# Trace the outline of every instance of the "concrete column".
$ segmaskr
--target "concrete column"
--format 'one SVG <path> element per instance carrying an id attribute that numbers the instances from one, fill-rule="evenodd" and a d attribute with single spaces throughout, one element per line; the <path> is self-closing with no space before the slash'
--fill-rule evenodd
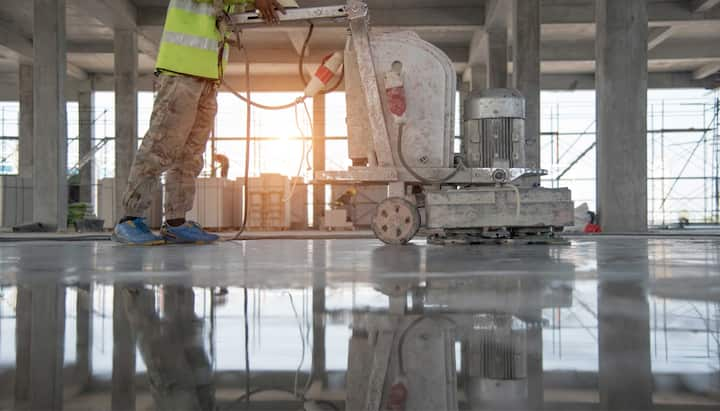
<path id="1" fill-rule="evenodd" d="M 540 36 L 541 30 L 540 7 L 540 0 L 513 0 L 513 84 L 524 96 L 526 100 L 526 166 L 532 168 L 540 167 L 540 57 Z M 538 177 L 527 180 L 528 184 L 540 183 Z"/>
<path id="2" fill-rule="evenodd" d="M 114 34 L 115 94 L 115 169 L 116 217 L 121 218 L 124 213 L 121 203 L 122 196 L 125 190 L 130 171 L 137 148 L 138 126 L 138 103 L 137 98 L 138 66 L 138 44 L 137 33 L 132 30 L 116 29 Z"/>
<path id="3" fill-rule="evenodd" d="M 319 382 L 324 389 L 327 384 L 326 355 L 326 346 L 325 342 L 326 332 L 325 316 L 326 306 L 325 283 L 325 273 L 315 274 L 315 283 L 313 286 L 313 295 L 312 299 L 313 309 L 313 339 L 312 358 L 313 364 L 314 380 Z"/>
<path id="4" fill-rule="evenodd" d="M 93 291 L 91 283 L 77 288 L 77 294 L 76 309 L 77 313 L 76 330 L 76 379 L 81 387 L 86 387 L 90 381 L 92 365 L 92 319 Z"/>
<path id="5" fill-rule="evenodd" d="M 28 287 L 18 286 L 17 291 L 16 314 L 16 332 L 15 336 L 16 356 L 16 362 L 14 396 L 14 408 L 17 410 L 25 410 L 29 408 L 30 394 L 30 359 L 31 337 L 32 292 Z"/>
<path id="6" fill-rule="evenodd" d="M 500 28 L 487 30 L 485 38 L 487 43 L 486 47 L 487 53 L 487 84 L 488 88 L 506 88 L 508 76 L 508 41 L 507 30 L 504 26 Z"/>
<path id="7" fill-rule="evenodd" d="M 66 37 L 65 0 L 34 0 L 33 49 L 33 87 L 34 132 L 33 147 L 33 212 L 34 220 L 51 226 L 56 226 L 58 230 L 65 230 L 67 226 L 67 134 L 66 105 L 64 85 L 66 73 Z"/>
<path id="8" fill-rule="evenodd" d="M 648 25 L 647 0 L 596 0 L 597 37 L 596 44 L 597 164 L 597 197 L 599 218 L 604 232 L 647 232 L 647 141 Z"/>
<path id="9" fill-rule="evenodd" d="M 466 135 L 464 118 L 465 116 L 465 103 L 470 95 L 471 91 L 471 83 L 463 81 L 462 76 L 458 76 L 458 80 L 459 102 L 458 112 L 460 124 L 460 129 L 459 133 L 460 141 L 460 153 L 465 153 L 465 148 L 464 146 L 465 142 L 465 135 Z"/>
<path id="10" fill-rule="evenodd" d="M 93 136 L 93 94 L 92 90 L 78 92 L 79 120 L 79 158 L 81 159 L 91 152 L 93 144 L 92 140 Z M 80 192 L 79 198 L 80 202 L 88 203 L 92 203 L 92 186 L 94 166 L 94 160 L 90 159 L 79 171 L 80 177 Z"/>
<path id="11" fill-rule="evenodd" d="M 325 95 L 320 94 L 313 97 L 313 172 L 325 171 L 325 139 L 326 135 L 325 120 Z M 325 206 L 325 185 L 316 183 L 313 187 L 313 228 L 320 228 L 320 219 L 324 216 Z"/>
<path id="12" fill-rule="evenodd" d="M 64 356 L 65 318 L 65 289 L 63 285 L 52 284 L 32 286 L 31 313 L 30 362 L 30 409 L 37 410 L 61 410 L 63 406 L 63 378 Z M 37 7 L 35 11 L 37 16 Z"/>
<path id="13" fill-rule="evenodd" d="M 617 257 L 617 250 L 607 243 L 598 243 L 597 256 L 598 284 L 597 288 L 598 326 L 598 385 L 601 410 L 631 409 L 636 410 L 652 410 L 653 379 L 651 365 L 650 314 L 647 296 L 647 284 L 649 277 L 647 240 L 638 240 L 629 257 L 619 261 Z"/>
<path id="14" fill-rule="evenodd" d="M 18 90 L 20 111 L 19 122 L 19 174 L 22 179 L 26 178 L 31 179 L 33 172 L 33 120 L 34 116 L 33 105 L 33 66 L 28 64 L 20 64 L 19 69 Z"/>
<path id="15" fill-rule="evenodd" d="M 471 70 L 470 89 L 473 92 L 480 90 L 487 89 L 487 83 L 488 79 L 487 72 L 487 67 L 484 65 L 477 64 L 479 65 L 474 65 L 469 69 Z"/>
<path id="16" fill-rule="evenodd" d="M 530 410 L 540 410 L 544 409 L 544 388 L 543 347 L 542 328 L 541 323 L 543 314 L 539 312 L 537 318 L 537 323 L 527 329 L 528 348 L 527 364 L 528 382 L 528 404 Z"/>
<path id="17" fill-rule="evenodd" d="M 136 353 L 135 344 L 135 333 L 130 324 L 126 310 L 123 294 L 124 290 L 123 286 L 115 285 L 113 296 L 113 354 L 111 406 L 113 411 L 120 411 L 135 410 L 136 399 L 135 390 Z"/>

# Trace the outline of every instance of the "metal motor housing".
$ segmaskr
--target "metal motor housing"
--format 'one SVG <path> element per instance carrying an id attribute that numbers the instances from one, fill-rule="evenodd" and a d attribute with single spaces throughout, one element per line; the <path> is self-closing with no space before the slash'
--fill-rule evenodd
<path id="1" fill-rule="evenodd" d="M 474 92 L 465 102 L 464 121 L 465 131 L 463 145 L 463 153 L 467 166 L 477 168 L 525 168 L 525 100 L 519 91 L 511 89 L 486 89 Z"/>

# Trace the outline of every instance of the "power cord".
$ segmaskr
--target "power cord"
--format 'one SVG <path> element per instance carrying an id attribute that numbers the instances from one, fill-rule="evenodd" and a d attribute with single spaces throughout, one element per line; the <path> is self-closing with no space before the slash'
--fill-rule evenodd
<path id="1" fill-rule="evenodd" d="M 239 32 L 236 32 L 237 47 L 244 54 L 245 65 L 246 95 L 244 100 L 246 103 L 246 142 L 245 153 L 244 176 L 244 184 L 245 194 L 243 200 L 243 220 L 239 231 L 232 240 L 237 240 L 245 230 L 247 226 L 249 203 L 249 192 L 248 188 L 249 184 L 249 172 L 251 132 L 252 101 L 251 96 L 250 71 L 250 63 L 247 51 L 240 41 L 240 37 Z M 233 94 L 239 97 L 241 95 L 232 89 Z M 228 87 L 224 80 L 223 83 Z"/>
<path id="2" fill-rule="evenodd" d="M 298 384 L 300 372 L 305 359 L 305 353 L 307 349 L 307 340 L 303 333 L 303 329 L 299 315 L 291 292 L 286 292 L 289 298 L 289 301 L 297 323 L 298 329 L 302 344 L 302 350 L 301 359 L 295 374 L 293 386 L 292 390 L 281 387 L 273 387 L 257 388 L 251 389 L 246 385 L 245 393 L 235 400 L 236 403 L 244 401 L 247 406 L 249 400 L 253 395 L 264 392 L 283 392 L 291 395 L 293 399 L 298 401 L 304 404 L 308 401 L 306 395 L 310 388 L 315 373 L 314 364 L 311 360 L 310 368 L 310 372 L 307 380 L 301 392 L 298 392 Z M 315 403 L 328 406 L 335 410 L 339 410 L 337 406 L 331 402 L 322 400 L 314 400 Z M 403 339 L 406 332 L 415 325 L 411 325 L 403 334 Z M 250 354 L 246 349 L 246 356 Z M 245 317 L 247 318 L 248 315 L 246 310 Z M 243 290 L 247 293 L 247 288 Z M 427 318 L 423 316 L 421 319 Z"/>
<path id="3" fill-rule="evenodd" d="M 239 31 L 235 31 L 236 40 L 235 45 L 238 49 L 243 54 L 245 62 L 245 82 L 246 92 L 244 96 L 225 81 L 222 75 L 220 76 L 222 85 L 235 96 L 246 103 L 247 108 L 246 117 L 246 139 L 245 162 L 245 171 L 244 182 L 245 194 L 243 200 L 243 221 L 240 229 L 230 241 L 240 240 L 247 227 L 249 203 L 249 192 L 248 188 L 249 180 L 249 164 L 251 132 L 251 125 L 252 107 L 259 108 L 265 110 L 282 110 L 294 107 L 303 104 L 306 113 L 309 119 L 310 117 L 309 111 L 305 102 L 307 97 L 303 95 L 289 103 L 275 106 L 258 103 L 252 100 L 250 89 L 250 62 L 246 47 L 242 43 Z M 311 39 L 314 30 L 314 26 L 311 22 L 310 28 L 304 42 L 298 65 L 299 69 L 299 73 L 303 84 L 307 84 L 303 71 L 304 65 L 304 55 Z M 327 94 L 336 90 L 340 85 L 344 79 L 344 67 L 337 82 L 330 89 L 321 91 L 320 94 Z M 307 158 L 310 152 L 302 154 Z"/>
<path id="4" fill-rule="evenodd" d="M 406 371 L 404 366 L 403 355 L 403 350 L 407 334 L 420 323 L 425 320 L 430 319 L 430 320 L 441 319 L 446 321 L 456 326 L 458 324 L 451 318 L 443 315 L 437 316 L 431 316 L 423 315 L 413 320 L 401 333 L 398 342 L 397 350 L 398 368 L 399 374 L 402 378 L 406 375 Z"/>
<path id="5" fill-rule="evenodd" d="M 505 184 L 505 186 L 510 187 L 515 192 L 516 204 L 516 219 L 519 220 L 521 215 L 521 200 L 519 188 L 515 185 L 511 184 Z"/>
<path id="6" fill-rule="evenodd" d="M 465 168 L 464 164 L 462 162 L 446 177 L 439 179 L 429 179 L 418 174 L 407 162 L 404 156 L 403 149 L 403 143 L 402 145 L 404 130 L 404 124 L 399 124 L 398 129 L 397 150 L 400 161 L 403 166 L 411 175 L 422 183 L 427 184 L 441 184 L 450 180 L 458 174 L 461 170 Z"/>
<path id="7" fill-rule="evenodd" d="M 289 298 L 290 302 L 298 327 L 299 333 L 301 340 L 301 359 L 299 363 L 294 377 L 293 392 L 294 396 L 299 398 L 304 399 L 304 392 L 302 397 L 298 397 L 298 381 L 300 372 L 304 364 L 306 348 L 306 343 L 301 323 L 299 317 L 298 313 L 295 306 L 293 297 L 290 292 L 286 292 Z M 309 377 L 312 378 L 312 375 Z"/>
<path id="8" fill-rule="evenodd" d="M 249 348 L 249 334 L 248 303 L 248 290 L 246 285 L 243 289 L 244 291 L 244 332 L 245 354 L 245 370 L 246 374 L 245 385 L 245 407 L 246 411 L 250 409 L 250 399 L 251 393 L 250 382 L 251 384 L 250 375 Z"/>
<path id="9" fill-rule="evenodd" d="M 307 86 L 309 82 L 305 77 L 304 68 L 304 60 L 306 51 L 313 34 L 314 29 L 314 25 L 311 21 L 309 28 L 308 33 L 305 39 L 301 50 L 299 62 L 298 66 L 298 70 L 300 78 L 304 86 Z M 344 66 L 337 81 L 333 86 L 326 90 L 323 90 L 317 93 L 323 95 L 331 93 L 337 90 L 342 83 L 344 79 Z"/>
<path id="10" fill-rule="evenodd" d="M 301 157 L 297 172 L 289 193 L 281 202 L 286 203 L 293 197 L 296 188 L 298 179 L 302 176 L 302 169 L 304 164 L 307 164 L 307 169 L 308 171 L 312 169 L 309 159 L 309 155 L 313 147 L 312 142 L 306 150 L 306 143 L 305 145 L 306 137 L 299 122 L 299 118 L 297 110 L 297 106 L 295 106 L 295 120 L 296 126 L 301 136 L 302 144 L 302 150 Z M 309 125 L 311 129 L 311 136 L 314 135 L 312 120 L 307 105 L 304 100 L 302 104 L 303 104 Z"/>

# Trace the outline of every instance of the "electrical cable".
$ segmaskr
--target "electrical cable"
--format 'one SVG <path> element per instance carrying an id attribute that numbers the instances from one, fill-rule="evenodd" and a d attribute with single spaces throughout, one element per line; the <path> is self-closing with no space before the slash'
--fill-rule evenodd
<path id="1" fill-rule="evenodd" d="M 307 349 L 307 345 L 306 338 L 303 332 L 302 324 L 294 300 L 294 298 L 290 292 L 286 292 L 289 298 L 290 304 L 296 320 L 302 344 L 302 350 L 301 359 L 295 374 L 293 388 L 293 390 L 278 387 L 256 388 L 252 390 L 246 387 L 246 392 L 237 399 L 236 402 L 244 400 L 247 402 L 252 395 L 262 392 L 276 391 L 290 394 L 295 399 L 302 403 L 307 401 L 306 395 L 308 391 L 314 375 L 314 365 L 311 361 L 311 368 L 308 379 L 304 387 L 302 392 L 298 393 L 298 382 L 301 369 L 305 359 L 305 353 Z M 316 403 L 327 405 L 336 410 L 338 410 L 337 406 L 329 401 L 317 400 Z"/>
<path id="2" fill-rule="evenodd" d="M 253 101 L 251 97 L 250 86 L 250 62 L 247 50 L 243 45 L 241 41 L 239 32 L 236 30 L 236 47 L 243 53 L 245 62 L 245 77 L 246 95 L 243 96 L 231 86 L 222 78 L 221 84 L 234 95 L 246 103 L 247 108 L 246 121 L 246 129 L 245 174 L 244 180 L 245 194 L 243 201 L 244 205 L 243 216 L 243 221 L 240 229 L 230 241 L 239 240 L 247 225 L 247 221 L 249 205 L 249 192 L 248 188 L 249 180 L 249 157 L 251 134 L 251 117 L 252 106 L 262 109 L 269 110 L 281 110 L 297 106 L 302 103 L 309 118 L 310 116 L 309 111 L 305 102 L 306 96 L 298 97 L 294 102 L 277 106 L 264 105 Z M 312 35 L 312 32 L 313 24 L 305 40 L 299 64 L 300 68 L 300 72 L 302 75 L 303 56 Z M 344 69 L 340 78 L 332 88 L 321 93 L 326 94 L 335 90 L 340 85 L 344 78 Z M 302 79 L 305 82 L 304 76 Z"/>
<path id="3" fill-rule="evenodd" d="M 249 179 L 249 166 L 251 134 L 251 117 L 252 113 L 250 81 L 249 75 L 250 71 L 250 63 L 248 54 L 245 48 L 242 44 L 239 31 L 234 31 L 239 51 L 243 53 L 245 62 L 246 84 L 246 138 L 244 187 L 247 190 Z M 250 382 L 249 335 L 249 324 L 248 291 L 247 286 L 243 287 L 244 302 L 243 306 L 244 318 L 245 372 L 245 407 L 246 411 L 250 409 L 250 399 L 251 393 Z M 248 208 L 248 195 L 244 196 L 244 212 L 242 226 L 236 237 L 240 236 L 245 229 L 247 224 Z M 220 77 L 222 80 L 222 63 L 220 59 L 219 66 Z M 233 93 L 238 95 L 240 93 Z"/>
<path id="4" fill-rule="evenodd" d="M 461 163 L 446 177 L 439 179 L 430 179 L 420 175 L 406 162 L 403 151 L 402 146 L 404 127 L 401 123 L 398 128 L 397 150 L 400 161 L 404 168 L 415 178 L 422 183 L 427 184 L 441 184 L 447 182 L 458 174 L 465 166 Z"/>
<path id="5" fill-rule="evenodd" d="M 298 73 L 301 80 L 304 86 L 307 86 L 310 81 L 305 78 L 304 67 L 304 57 L 311 38 L 313 34 L 314 28 L 314 24 L 310 23 L 308 32 L 305 38 L 303 45 L 301 49 L 300 57 L 298 67 Z"/>
<path id="6" fill-rule="evenodd" d="M 443 319 L 455 325 L 458 325 L 454 320 L 448 317 L 444 316 L 431 317 L 429 316 L 422 316 L 413 320 L 402 332 L 398 340 L 397 352 L 398 360 L 398 366 L 399 374 L 402 378 L 406 375 L 404 366 L 403 355 L 402 356 L 405 339 L 410 330 L 417 326 L 421 322 L 426 319 L 435 319 L 433 318 Z"/>
<path id="7" fill-rule="evenodd" d="M 261 109 L 270 111 L 283 110 L 294 107 L 306 99 L 306 96 L 299 97 L 294 101 L 290 103 L 275 106 L 262 104 L 248 99 L 248 97 L 244 96 L 237 91 L 224 80 L 223 79 L 222 85 L 232 94 L 247 104 L 249 100 L 250 105 Z M 250 70 L 245 70 L 247 74 Z M 246 79 L 250 76 L 246 74 Z"/>
<path id="8" fill-rule="evenodd" d="M 259 387 L 251 390 L 249 394 L 250 397 L 260 393 L 269 392 L 278 392 L 285 393 L 293 397 L 292 399 L 304 404 L 304 401 L 294 396 L 292 391 L 281 387 Z M 323 400 L 314 400 L 314 402 L 318 404 L 327 406 L 336 411 L 340 411 L 340 408 L 331 401 Z M 244 392 L 240 397 L 236 399 L 233 403 L 237 403 L 246 399 L 249 396 Z M 301 409 L 305 409 L 304 407 Z"/>
<path id="9" fill-rule="evenodd" d="M 68 236 L 34 236 L 30 235 L 26 236 L 12 236 L 14 235 L 6 236 L 4 235 L 0 236 L 0 243 L 11 242 L 25 242 L 48 241 L 76 242 L 89 241 L 111 241 L 111 235 L 99 234 L 88 234 L 90 235 Z"/>
<path id="10" fill-rule="evenodd" d="M 514 190 L 516 199 L 516 219 L 519 220 L 521 215 L 520 211 L 521 207 L 521 200 L 519 188 L 515 185 L 511 184 L 506 184 L 504 185 L 511 188 Z"/>
<path id="11" fill-rule="evenodd" d="M 296 319 L 297 323 L 301 340 L 301 359 L 299 363 L 294 377 L 293 392 L 296 397 L 304 399 L 304 392 L 302 397 L 299 397 L 297 391 L 299 374 L 301 369 L 304 364 L 306 348 L 306 343 L 301 323 L 299 317 L 298 313 L 295 306 L 293 297 L 290 292 L 286 292 L 289 298 L 292 309 Z"/>
<path id="12" fill-rule="evenodd" d="M 282 202 L 286 203 L 293 197 L 297 184 L 298 179 L 302 176 L 302 169 L 304 164 L 308 164 L 308 170 L 312 169 L 309 162 L 309 154 L 313 147 L 312 142 L 307 150 L 305 142 L 306 137 L 299 122 L 299 118 L 297 110 L 298 105 L 296 105 L 294 113 L 296 126 L 301 136 L 302 145 L 302 149 L 300 161 L 296 175 L 287 197 L 283 198 Z M 312 131 L 312 119 L 307 108 L 305 101 L 301 102 L 305 108 L 308 122 Z"/>
<path id="13" fill-rule="evenodd" d="M 260 387 L 249 390 L 249 396 L 248 393 L 244 393 L 234 401 L 237 402 L 245 400 L 249 397 L 262 392 L 272 392 L 272 391 L 285 393 L 293 396 L 293 399 L 298 399 L 294 395 L 292 391 L 281 387 L 267 387 L 263 388 Z"/>
<path id="14" fill-rule="evenodd" d="M 311 21 L 309 28 L 308 33 L 305 39 L 301 50 L 299 62 L 298 66 L 298 70 L 300 78 L 304 86 L 307 86 L 309 82 L 305 77 L 304 70 L 304 60 L 306 51 L 313 34 L 314 29 L 314 25 Z M 322 90 L 317 94 L 325 95 L 336 91 L 344 80 L 344 65 L 337 82 L 333 86 L 326 90 Z"/>
<path id="15" fill-rule="evenodd" d="M 250 383 L 250 373 L 249 350 L 249 330 L 248 307 L 248 291 L 247 287 L 244 287 L 244 322 L 245 356 L 245 370 L 246 374 L 245 383 L 245 391 L 246 395 L 245 400 L 245 407 L 246 411 L 250 409 L 250 398 L 251 394 Z"/>
<path id="16" fill-rule="evenodd" d="M 243 101 L 257 108 L 265 110 L 282 110 L 294 107 L 305 101 L 308 97 L 303 95 L 299 97 L 294 101 L 286 104 L 278 105 L 269 105 L 263 104 L 253 101 L 248 97 L 243 95 L 238 92 L 227 82 L 223 79 L 221 83 L 228 91 Z M 304 57 L 314 30 L 314 26 L 311 22 L 310 28 L 304 42 L 301 52 L 298 64 L 298 70 L 302 82 L 306 87 L 308 83 L 304 75 Z M 331 93 L 337 90 L 344 80 L 344 66 L 336 83 L 328 89 L 320 91 L 318 94 L 322 95 Z M 242 50 L 247 57 L 247 52 L 240 42 L 238 37 L 236 41 L 238 49 Z M 246 79 L 249 78 L 249 69 L 246 69 Z"/>
<path id="17" fill-rule="evenodd" d="M 397 349 L 398 363 L 398 367 L 400 376 L 404 376 L 406 375 L 404 366 L 403 355 L 402 355 L 405 338 L 408 332 L 417 325 L 424 320 L 430 318 L 426 316 L 422 316 L 413 320 L 402 332 L 399 338 L 398 343 Z"/>
<path id="18" fill-rule="evenodd" d="M 242 224 L 238 232 L 232 240 L 236 240 L 245 230 L 247 226 L 249 202 L 249 170 L 251 138 L 251 129 L 252 107 L 250 76 L 250 63 L 247 51 L 241 42 L 239 32 L 235 32 L 237 44 L 237 48 L 243 53 L 245 62 L 245 74 L 246 98 L 244 99 L 246 104 L 246 142 L 245 153 L 244 176 L 244 187 L 245 191 L 243 199 L 243 217 Z M 236 96 L 241 97 L 236 91 L 232 90 Z M 223 85 L 225 83 L 223 78 Z"/>

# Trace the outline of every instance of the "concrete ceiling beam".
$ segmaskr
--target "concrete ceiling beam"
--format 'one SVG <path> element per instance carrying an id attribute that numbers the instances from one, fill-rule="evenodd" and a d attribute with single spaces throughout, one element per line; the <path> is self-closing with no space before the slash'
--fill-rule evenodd
<path id="1" fill-rule="evenodd" d="M 485 24 L 486 30 L 500 30 L 504 29 L 507 30 L 509 23 L 512 5 L 512 2 L 507 0 L 490 0 L 486 3 Z"/>
<path id="2" fill-rule="evenodd" d="M 21 34 L 20 30 L 16 29 L 12 24 L 4 21 L 0 21 L 0 46 L 4 48 L 18 60 L 18 63 L 31 63 L 33 59 L 33 41 Z M 88 74 L 84 70 L 68 62 L 66 64 L 67 74 L 76 79 L 84 80 L 88 78 Z"/>
<path id="3" fill-rule="evenodd" d="M 720 72 L 720 62 L 713 63 L 707 64 L 700 67 L 693 72 L 693 78 L 696 80 L 702 80 L 707 78 L 719 72 Z"/>
<path id="4" fill-rule="evenodd" d="M 129 0 L 67 0 L 68 6 L 73 7 L 85 14 L 96 19 L 106 26 L 114 29 L 135 30 L 138 35 L 138 48 L 140 52 L 154 58 L 158 55 L 158 44 L 144 33 L 144 31 L 138 24 L 138 20 L 139 12 L 133 3 Z"/>
<path id="5" fill-rule="evenodd" d="M 114 53 L 112 41 L 90 41 L 88 42 L 84 41 L 80 42 L 76 41 L 72 41 L 67 43 L 66 48 L 67 53 L 76 54 L 112 54 Z"/>
<path id="6" fill-rule="evenodd" d="M 718 83 L 710 78 L 702 79 L 695 79 L 692 72 L 680 71 L 682 72 L 659 72 L 648 73 L 648 89 L 655 89 L 697 88 L 706 88 L 711 89 L 720 86 Z M 593 90 L 595 87 L 595 74 L 541 74 L 541 88 L 544 90 Z"/>
<path id="7" fill-rule="evenodd" d="M 469 47 L 468 62 L 469 65 L 475 65 L 485 63 L 487 52 L 486 54 L 487 44 L 486 38 L 487 34 L 484 30 L 476 30 L 474 33 Z"/>
<path id="8" fill-rule="evenodd" d="M 487 32 L 492 30 L 495 31 L 508 30 L 508 21 L 510 18 L 511 6 L 511 2 L 506 0 L 490 0 L 486 3 L 484 29 L 479 29 L 474 32 L 472 39 L 470 43 L 468 64 L 475 65 L 483 63 L 487 61 L 488 45 Z"/>
<path id="9" fill-rule="evenodd" d="M 297 64 L 299 56 L 294 49 L 289 48 L 277 49 L 259 49 L 249 48 L 248 54 L 251 64 Z M 456 63 L 465 63 L 468 61 L 469 51 L 467 47 L 439 47 L 443 52 L 448 55 L 451 60 Z M 339 50 L 331 48 L 313 48 L 306 56 L 304 60 L 306 65 L 318 65 L 325 56 Z M 235 53 L 231 52 L 230 59 L 231 64 L 244 62 L 243 57 L 240 53 Z"/>
<path id="10" fill-rule="evenodd" d="M 673 35 L 677 28 L 676 26 L 660 26 L 658 27 L 650 27 L 648 35 L 648 50 L 652 50 L 668 39 Z"/>
<path id="11" fill-rule="evenodd" d="M 669 39 L 651 50 L 648 57 L 650 61 L 655 60 L 676 60 L 699 59 L 720 59 L 720 48 L 715 40 L 711 39 L 699 41 L 693 41 Z M 566 61 L 570 62 L 585 61 L 595 61 L 595 56 L 594 41 L 576 42 L 557 42 L 543 42 L 541 51 L 542 61 Z"/>
<path id="12" fill-rule="evenodd" d="M 720 86 L 712 77 L 696 80 L 692 72 L 664 72 L 662 73 L 648 73 L 649 88 L 654 89 L 689 88 L 711 88 Z M 541 86 L 543 90 L 592 90 L 595 86 L 595 74 L 541 74 Z M 296 75 L 253 75 L 253 91 L 302 91 L 302 85 Z M 13 100 L 17 98 L 17 73 L 0 73 L 0 100 Z M 93 89 L 97 91 L 112 91 L 114 86 L 114 80 L 112 75 L 93 75 Z M 154 75 L 141 75 L 138 81 L 139 91 L 153 91 L 153 85 Z M 76 97 L 77 90 L 75 84 L 81 85 L 87 83 L 69 81 L 65 91 L 69 101 Z M 228 75 L 227 80 L 233 85 L 240 88 L 246 84 L 242 75 Z M 463 80 L 470 81 L 469 68 L 467 75 Z"/>
<path id="13" fill-rule="evenodd" d="M 666 25 L 671 25 L 691 22 L 712 21 L 720 21 L 720 8 L 712 8 L 703 13 L 694 13 L 688 5 L 688 0 L 674 0 L 658 2 L 648 2 L 648 19 L 650 24 L 664 23 Z M 564 24 L 595 24 L 595 0 L 579 0 L 570 2 L 566 0 L 542 0 L 542 21 L 543 25 Z"/>
<path id="14" fill-rule="evenodd" d="M 371 23 L 373 27 L 397 26 L 404 27 L 425 26 L 429 27 L 438 26 L 483 26 L 485 19 L 485 9 L 482 3 L 475 7 L 426 7 L 404 8 L 371 8 Z M 162 7 L 139 8 L 138 19 L 138 26 L 143 27 L 158 27 L 164 24 L 166 8 Z M 333 23 L 321 23 L 322 26 L 346 26 L 345 22 Z M 294 26 L 305 27 L 306 23 L 302 22 L 294 25 Z M 303 7 L 311 7 L 310 5 L 303 3 Z M 293 27 L 288 23 L 287 27 Z"/>
<path id="15" fill-rule="evenodd" d="M 690 10 L 695 13 L 701 13 L 706 12 L 710 10 L 716 6 L 720 4 L 720 0 L 691 0 L 690 5 Z"/>

